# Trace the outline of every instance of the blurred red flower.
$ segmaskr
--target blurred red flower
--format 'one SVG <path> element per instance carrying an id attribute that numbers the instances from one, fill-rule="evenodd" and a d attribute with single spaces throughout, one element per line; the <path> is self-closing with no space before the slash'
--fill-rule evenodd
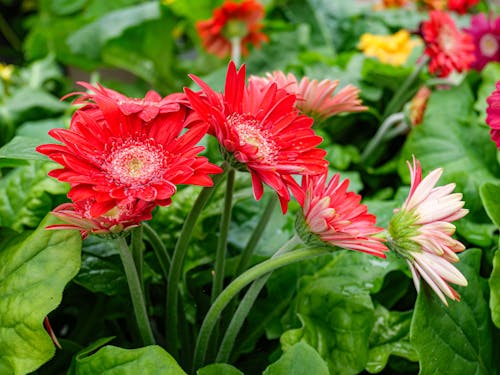
<path id="1" fill-rule="evenodd" d="M 231 37 L 238 37 L 240 40 L 242 52 L 244 56 L 248 53 L 247 44 L 251 44 L 255 46 L 260 46 L 261 42 L 268 42 L 268 37 L 261 30 L 263 26 L 261 21 L 264 16 L 264 8 L 261 3 L 254 0 L 244 0 L 241 2 L 227 1 L 220 7 L 215 9 L 213 13 L 213 18 L 197 22 L 196 27 L 202 41 L 203 47 L 209 52 L 221 58 L 228 56 L 231 52 Z"/>
<path id="2" fill-rule="evenodd" d="M 488 106 L 487 109 L 487 114 L 486 123 L 491 127 L 490 134 L 492 139 L 496 144 L 498 149 L 500 149 L 500 80 L 496 84 L 496 88 L 487 99 Z"/>
<path id="3" fill-rule="evenodd" d="M 425 53 L 430 57 L 429 68 L 430 72 L 441 77 L 446 77 L 453 71 L 461 72 L 469 69 L 474 61 L 474 46 L 471 36 L 457 29 L 454 21 L 446 12 L 440 11 L 430 11 L 430 20 L 423 22 L 421 29 L 423 38 L 426 44 Z"/>
<path id="4" fill-rule="evenodd" d="M 464 14 L 468 12 L 469 8 L 479 3 L 480 0 L 448 0 L 448 9 L 452 11 L 454 11 L 460 14 Z"/>

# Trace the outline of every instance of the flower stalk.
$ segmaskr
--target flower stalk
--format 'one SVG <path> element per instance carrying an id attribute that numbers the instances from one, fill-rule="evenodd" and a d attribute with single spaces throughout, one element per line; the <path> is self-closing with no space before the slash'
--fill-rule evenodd
<path id="1" fill-rule="evenodd" d="M 155 341 L 148 317 L 143 290 L 134 260 L 124 237 L 120 236 L 117 240 L 120 257 L 124 268 L 130 293 L 131 298 L 136 321 L 143 345 L 154 345 Z"/>
<path id="2" fill-rule="evenodd" d="M 178 319 L 177 315 L 178 311 L 178 286 L 181 278 L 184 261 L 188 248 L 189 242 L 197 220 L 207 202 L 218 185 L 224 176 L 224 172 L 213 177 L 213 186 L 204 188 L 200 193 L 193 205 L 193 206 L 185 221 L 175 247 L 169 272 L 167 288 L 166 313 L 166 325 L 167 349 L 172 356 L 176 357 L 178 352 L 178 337 L 177 333 Z"/>
<path id="3" fill-rule="evenodd" d="M 218 321 L 221 313 L 231 300 L 245 287 L 253 281 L 261 277 L 266 274 L 284 266 L 313 257 L 329 253 L 330 249 L 326 247 L 321 248 L 312 248 L 300 249 L 263 262 L 251 268 L 239 276 L 222 291 L 212 305 L 206 315 L 200 329 L 194 353 L 193 368 L 193 372 L 202 366 L 204 362 L 208 346 L 213 329 Z"/>

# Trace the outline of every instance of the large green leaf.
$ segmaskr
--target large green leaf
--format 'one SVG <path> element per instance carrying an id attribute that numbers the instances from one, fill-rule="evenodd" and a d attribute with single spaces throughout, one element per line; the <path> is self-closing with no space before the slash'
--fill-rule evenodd
<path id="1" fill-rule="evenodd" d="M 62 194 L 66 193 L 67 189 L 66 185 L 59 182 L 54 179 L 47 176 L 47 172 L 55 166 L 51 163 L 33 163 L 29 165 L 17 168 L 0 180 L 0 226 L 8 227 L 20 231 L 25 226 L 32 227 L 36 227 L 40 221 L 53 206 L 52 195 Z"/>
<path id="2" fill-rule="evenodd" d="M 500 228 L 500 203 L 499 199 L 500 193 L 500 183 L 495 183 L 487 182 L 481 186 L 480 193 L 481 197 L 484 207 L 490 218 L 497 227 Z"/>
<path id="3" fill-rule="evenodd" d="M 290 347 L 279 360 L 267 367 L 263 374 L 264 375 L 308 375 L 312 374 L 317 375 L 329 375 L 328 367 L 317 351 L 305 342 L 300 342 Z"/>
<path id="4" fill-rule="evenodd" d="M 495 325 L 500 329 L 500 249 L 497 248 L 493 261 L 493 269 L 489 279 L 490 293 L 490 301 L 489 301 L 491 312 L 492 319 Z"/>
<path id="5" fill-rule="evenodd" d="M 198 370 L 197 371 L 197 375 L 244 375 L 241 371 L 236 368 L 235 367 L 225 363 L 216 363 L 204 367 Z"/>
<path id="6" fill-rule="evenodd" d="M 412 315 L 412 311 L 403 312 L 397 311 L 390 311 L 380 305 L 375 308 L 376 321 L 370 337 L 370 343 L 369 358 L 366 366 L 366 370 L 371 373 L 378 373 L 384 369 L 390 356 L 393 355 L 405 358 L 411 361 L 417 361 L 418 357 L 416 352 L 410 343 L 409 336 L 410 327 Z"/>
<path id="7" fill-rule="evenodd" d="M 103 375 L 156 375 L 160 374 L 177 375 L 187 375 L 168 352 L 159 346 L 153 345 L 136 349 L 125 349 L 113 346 L 105 346 L 94 354 L 87 357 L 79 356 L 75 359 L 74 370 L 74 375 L 94 375 L 98 374 Z"/>
<path id="8" fill-rule="evenodd" d="M 461 260 L 457 266 L 467 279 L 468 287 L 456 287 L 461 297 L 461 302 L 450 301 L 449 308 L 445 306 L 426 284 L 422 282 L 422 289 L 417 299 L 410 335 L 411 342 L 419 355 L 421 369 L 420 375 L 433 374 L 494 374 L 492 351 L 492 340 L 491 336 L 492 326 L 486 301 L 481 289 L 481 280 L 479 274 L 481 258 L 481 250 L 468 250 L 460 256 Z"/>
<path id="9" fill-rule="evenodd" d="M 80 260 L 81 239 L 79 233 L 75 231 L 51 231 L 44 229 L 48 225 L 56 223 L 56 219 L 49 214 L 40 224 L 36 231 L 21 242 L 12 243 L 5 248 L 0 249 L 0 326 L 0 374 L 25 374 L 35 370 L 53 356 L 55 351 L 54 345 L 42 325 L 45 316 L 59 305 L 64 287 L 74 276 L 78 271 Z"/>
<path id="10" fill-rule="evenodd" d="M 302 324 L 302 328 L 289 330 L 282 335 L 281 340 L 284 349 L 300 341 L 304 341 L 316 349 L 323 359 L 327 362 L 330 372 L 334 374 L 356 374 L 364 369 L 369 357 L 369 340 L 376 318 L 370 293 L 376 293 L 380 291 L 386 274 L 392 271 L 404 269 L 404 264 L 392 257 L 387 260 L 381 259 L 367 254 L 347 250 L 338 252 L 332 261 L 311 276 L 306 276 L 301 279 L 301 286 L 296 298 L 291 312 L 297 314 Z"/>
<path id="11" fill-rule="evenodd" d="M 423 123 L 411 132 L 402 150 L 402 160 L 411 160 L 412 154 L 420 160 L 425 175 L 433 169 L 440 167 L 445 168 L 441 179 L 442 183 L 456 183 L 456 190 L 463 193 L 466 206 L 470 211 L 467 219 L 477 222 L 483 222 L 487 221 L 479 195 L 479 188 L 484 182 L 497 180 L 500 175 L 499 165 L 496 159 L 497 150 L 494 144 L 490 139 L 487 128 L 478 123 L 472 113 L 473 96 L 466 81 L 462 85 L 451 89 L 434 92 L 429 100 Z M 408 169 L 404 163 L 400 163 L 400 172 L 402 176 L 408 177 Z"/>
<path id="12" fill-rule="evenodd" d="M 157 2 L 149 1 L 145 3 L 113 11 L 106 14 L 97 20 L 87 25 L 77 31 L 70 36 L 67 41 L 73 53 L 84 56 L 89 59 L 98 59 L 101 53 L 102 47 L 110 40 L 119 37 L 125 30 L 149 20 L 158 19 L 160 16 L 160 8 Z"/>

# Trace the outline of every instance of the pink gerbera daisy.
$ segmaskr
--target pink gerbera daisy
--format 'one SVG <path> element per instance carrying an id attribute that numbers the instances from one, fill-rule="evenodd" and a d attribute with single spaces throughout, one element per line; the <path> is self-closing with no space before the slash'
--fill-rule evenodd
<path id="1" fill-rule="evenodd" d="M 321 81 L 311 80 L 307 77 L 303 77 L 300 81 L 291 73 L 285 74 L 281 71 L 275 71 L 272 73 L 267 73 L 265 77 L 251 76 L 249 80 L 254 81 L 263 87 L 267 87 L 269 83 L 274 82 L 277 84 L 278 88 L 282 88 L 297 96 L 296 106 L 304 113 L 320 121 L 324 120 L 337 114 L 347 112 L 358 112 L 367 110 L 367 106 L 362 106 L 362 102 L 358 95 L 360 91 L 358 88 L 352 85 L 347 85 L 334 94 L 339 84 L 338 80 L 330 80 L 326 79 Z"/>
<path id="2" fill-rule="evenodd" d="M 327 167 L 327 162 L 324 158 L 326 152 L 316 147 L 321 143 L 322 138 L 315 135 L 312 129 L 313 120 L 307 116 L 299 114 L 294 105 L 296 97 L 272 83 L 263 89 L 250 80 L 248 87 L 245 82 L 245 68 L 244 64 L 238 72 L 232 61 L 228 68 L 224 94 L 215 93 L 207 84 L 197 77 L 191 76 L 202 89 L 203 94 L 194 92 L 189 89 L 185 90 L 192 107 L 199 117 L 210 126 L 210 132 L 216 136 L 221 146 L 226 159 L 234 167 L 247 170 L 251 173 L 255 198 L 260 199 L 263 193 L 263 182 L 277 191 L 284 213 L 290 198 L 289 187 L 298 186 L 291 175 L 321 174 Z"/>
<path id="3" fill-rule="evenodd" d="M 146 122 L 141 118 L 144 112 L 140 110 L 128 115 L 124 114 L 116 98 L 97 92 L 92 95 L 85 94 L 89 103 L 74 113 L 69 129 L 53 129 L 48 133 L 54 138 L 64 144 L 44 144 L 36 149 L 64 167 L 51 171 L 49 175 L 70 184 L 69 198 L 75 202 L 85 201 L 87 214 L 94 218 L 101 216 L 117 206 L 122 207 L 135 206 L 137 200 L 160 205 L 169 205 L 177 184 L 191 184 L 209 186 L 213 183 L 208 175 L 221 172 L 220 168 L 209 163 L 205 157 L 197 156 L 204 148 L 196 144 L 206 134 L 207 126 L 200 123 L 185 132 L 185 109 L 182 107 Z"/>
<path id="4" fill-rule="evenodd" d="M 487 99 L 488 106 L 487 109 L 487 114 L 486 123 L 491 127 L 490 134 L 492 139 L 500 150 L 500 79 L 496 84 L 496 88 Z"/>
<path id="5" fill-rule="evenodd" d="M 487 17 L 482 13 L 471 16 L 471 22 L 470 27 L 464 30 L 472 36 L 475 47 L 475 61 L 472 65 L 472 68 L 481 71 L 488 62 L 493 61 L 500 62 L 500 16 L 494 19 L 491 15 Z"/>
<path id="6" fill-rule="evenodd" d="M 457 29 L 456 25 L 452 18 L 445 12 L 441 11 L 430 11 L 430 20 L 423 22 L 421 27 L 422 35 L 426 45 L 424 53 L 430 57 L 429 67 L 429 71 L 441 77 L 446 77 L 453 71 L 461 72 L 469 69 L 474 61 L 474 45 L 471 38 L 468 34 Z"/>
<path id="7" fill-rule="evenodd" d="M 441 168 L 436 169 L 423 179 L 420 162 L 413 158 L 413 167 L 408 163 L 411 176 L 411 186 L 409 195 L 401 209 L 397 210 L 389 225 L 388 232 L 388 241 L 389 247 L 406 260 L 412 272 L 416 288 L 419 289 L 420 275 L 428 283 L 442 301 L 447 305 L 446 296 L 453 300 L 460 300 L 458 293 L 448 284 L 451 283 L 463 286 L 467 285 L 467 281 L 464 277 L 451 263 L 457 263 L 459 259 L 456 253 L 465 250 L 464 245 L 450 236 L 455 232 L 455 227 L 452 222 L 461 218 L 467 214 L 468 210 L 463 208 L 462 194 L 458 193 L 451 194 L 456 184 L 435 187 L 443 171 Z"/>
<path id="8" fill-rule="evenodd" d="M 347 192 L 349 182 L 348 178 L 341 182 L 339 174 L 335 174 L 328 183 L 326 183 L 328 174 L 326 170 L 322 175 L 304 176 L 302 180 L 302 188 L 300 193 L 295 195 L 303 209 L 297 220 L 296 228 L 299 235 L 305 243 L 313 243 L 319 241 L 334 246 L 364 252 L 384 258 L 387 248 L 383 243 L 383 239 L 373 235 L 380 233 L 383 229 L 375 226 L 376 217 L 368 213 L 366 205 L 360 204 L 361 196 L 353 192 Z"/>

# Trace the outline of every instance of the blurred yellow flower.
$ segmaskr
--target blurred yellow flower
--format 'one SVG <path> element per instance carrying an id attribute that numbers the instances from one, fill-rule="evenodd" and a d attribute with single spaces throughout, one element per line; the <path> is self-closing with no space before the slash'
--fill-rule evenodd
<path id="1" fill-rule="evenodd" d="M 367 56 L 373 57 L 377 57 L 381 62 L 392 65 L 397 66 L 404 64 L 407 60 L 413 48 L 421 42 L 415 39 L 410 39 L 410 33 L 406 30 L 403 29 L 392 35 L 376 35 L 368 33 L 363 34 L 357 47 Z"/>
<path id="2" fill-rule="evenodd" d="M 4 81 L 10 81 L 12 74 L 14 70 L 14 66 L 13 65 L 0 63 L 0 79 Z"/>

